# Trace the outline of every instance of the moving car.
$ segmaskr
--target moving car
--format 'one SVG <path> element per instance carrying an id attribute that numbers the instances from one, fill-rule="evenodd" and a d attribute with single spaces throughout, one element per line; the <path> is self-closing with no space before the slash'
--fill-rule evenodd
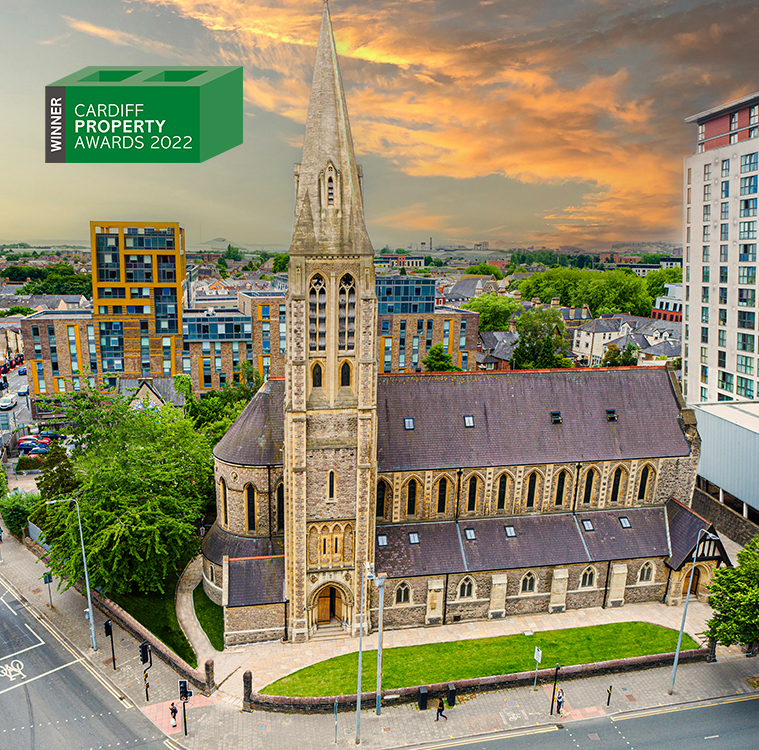
<path id="1" fill-rule="evenodd" d="M 29 395 L 29 387 L 28 385 L 24 385 L 18 389 L 18 395 L 24 397 Z"/>
<path id="2" fill-rule="evenodd" d="M 17 405 L 18 401 L 17 395 L 14 393 L 9 392 L 9 393 L 0 399 L 0 410 L 6 410 L 13 409 Z"/>
<path id="3" fill-rule="evenodd" d="M 27 373 L 27 368 L 24 366 L 23 366 L 18 369 L 18 374 L 21 375 L 26 375 Z"/>

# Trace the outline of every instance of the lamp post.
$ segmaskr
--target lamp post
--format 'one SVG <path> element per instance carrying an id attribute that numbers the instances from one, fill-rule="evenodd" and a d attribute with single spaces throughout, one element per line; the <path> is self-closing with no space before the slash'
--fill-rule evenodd
<path id="1" fill-rule="evenodd" d="M 93 612 L 89 582 L 86 555 L 78 501 L 75 499 L 46 500 L 47 505 L 57 504 L 63 502 L 74 502 L 76 506 L 82 551 L 85 581 L 85 585 L 87 593 L 88 607 L 88 616 L 90 628 L 90 634 L 91 644 L 93 651 L 97 651 L 97 643 L 95 629 Z"/>
<path id="2" fill-rule="evenodd" d="M 674 659 L 671 682 L 670 688 L 668 692 L 671 696 L 674 692 L 675 680 L 684 629 L 686 622 L 687 612 L 698 550 L 701 540 L 702 534 L 710 539 L 714 541 L 719 541 L 719 538 L 702 528 L 698 532 L 696 544 L 694 550 L 692 564 L 681 626 L 680 630 Z"/>
<path id="3" fill-rule="evenodd" d="M 355 744 L 360 744 L 360 717 L 361 703 L 362 681 L 362 647 L 364 623 L 364 591 L 365 579 L 374 580 L 373 564 L 368 562 L 364 562 L 361 571 L 361 593 L 359 619 L 359 625 L 360 629 L 359 634 L 358 667 L 357 688 L 357 705 L 356 728 L 356 735 Z"/>
<path id="4" fill-rule="evenodd" d="M 378 630 L 377 674 L 376 701 L 376 715 L 381 716 L 382 666 L 382 649 L 383 627 L 384 599 L 384 587 L 386 580 L 386 574 L 379 574 L 374 577 L 375 583 L 379 590 L 379 607 Z"/>

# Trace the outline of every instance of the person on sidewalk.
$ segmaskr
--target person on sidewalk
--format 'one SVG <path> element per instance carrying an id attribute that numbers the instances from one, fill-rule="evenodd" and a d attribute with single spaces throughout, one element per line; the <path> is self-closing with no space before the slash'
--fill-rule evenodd
<path id="1" fill-rule="evenodd" d="M 556 697 L 556 702 L 557 712 L 559 716 L 563 717 L 564 715 L 563 707 L 564 703 L 564 696 L 563 689 L 559 687 Z"/>
<path id="2" fill-rule="evenodd" d="M 178 712 L 178 710 L 173 701 L 170 707 L 171 723 L 172 727 L 176 727 L 177 725 L 176 717 Z"/>
<path id="3" fill-rule="evenodd" d="M 441 716 L 447 721 L 447 717 L 444 713 L 445 705 L 443 699 L 441 698 L 438 703 L 436 717 L 435 721 L 438 721 Z"/>

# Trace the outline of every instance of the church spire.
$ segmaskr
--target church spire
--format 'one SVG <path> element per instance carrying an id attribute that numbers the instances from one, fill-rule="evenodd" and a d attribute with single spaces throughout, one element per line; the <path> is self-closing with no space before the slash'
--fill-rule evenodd
<path id="1" fill-rule="evenodd" d="M 296 190 L 295 221 L 290 253 L 296 255 L 353 255 L 374 254 L 364 223 L 360 167 L 356 165 L 350 127 L 336 51 L 328 5 L 326 0 L 323 5 L 323 12 L 307 118 L 305 138 L 301 165 L 296 165 Z"/>

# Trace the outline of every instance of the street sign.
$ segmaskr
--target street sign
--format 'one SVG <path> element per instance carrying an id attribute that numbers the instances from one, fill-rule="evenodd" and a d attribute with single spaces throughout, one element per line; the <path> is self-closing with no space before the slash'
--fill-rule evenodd
<path id="1" fill-rule="evenodd" d="M 541 663 L 542 659 L 542 651 L 540 647 L 536 646 L 534 654 L 534 658 L 538 664 Z"/>

